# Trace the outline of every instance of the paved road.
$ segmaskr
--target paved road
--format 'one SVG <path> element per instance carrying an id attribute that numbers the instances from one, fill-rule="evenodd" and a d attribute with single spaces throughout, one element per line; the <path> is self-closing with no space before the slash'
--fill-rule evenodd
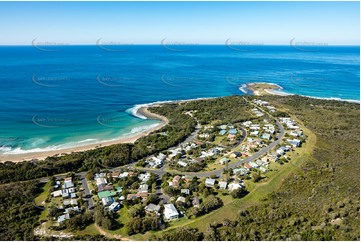
<path id="1" fill-rule="evenodd" d="M 87 201 L 88 205 L 89 210 L 90 209 L 94 208 L 94 204 L 92 199 L 92 195 L 90 189 L 89 189 L 87 181 L 85 175 L 86 174 L 85 172 L 77 173 L 78 176 L 79 174 L 81 181 L 83 190 L 85 197 L 84 195 L 84 200 Z"/>

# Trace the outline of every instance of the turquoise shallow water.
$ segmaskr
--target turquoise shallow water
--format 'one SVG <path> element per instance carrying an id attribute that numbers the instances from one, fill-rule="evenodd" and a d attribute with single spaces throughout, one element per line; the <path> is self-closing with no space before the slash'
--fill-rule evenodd
<path id="1" fill-rule="evenodd" d="M 160 121 L 143 119 L 134 115 L 137 105 L 168 100 L 180 100 L 207 97 L 216 97 L 243 93 L 238 89 L 243 84 L 251 82 L 264 82 L 275 83 L 283 87 L 283 92 L 323 98 L 328 98 L 360 102 L 359 47 L 314 47 L 300 50 L 289 46 L 245 46 L 234 49 L 224 46 L 201 46 L 173 47 L 172 50 L 156 45 L 143 46 L 124 46 L 119 49 L 114 46 L 104 49 L 97 46 L 50 46 L 43 50 L 28 46 L 0 47 L 0 103 L 0 153 L 23 153 L 37 151 L 58 149 L 110 140 L 140 132 L 156 125 Z"/>

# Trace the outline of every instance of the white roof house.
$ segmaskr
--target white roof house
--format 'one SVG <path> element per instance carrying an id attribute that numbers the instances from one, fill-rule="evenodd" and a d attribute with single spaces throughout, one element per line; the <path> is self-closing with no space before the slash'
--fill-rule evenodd
<path id="1" fill-rule="evenodd" d="M 57 197 L 62 196 L 62 190 L 59 190 L 55 191 L 51 193 L 53 196 L 53 197 Z"/>
<path id="2" fill-rule="evenodd" d="M 65 214 L 60 216 L 59 216 L 57 220 L 58 223 L 61 223 L 68 219 L 70 219 L 70 215 L 69 214 Z"/>
<path id="3" fill-rule="evenodd" d="M 139 191 L 141 193 L 149 192 L 148 191 L 149 186 L 146 184 L 142 184 L 141 186 L 140 184 Z"/>
<path id="4" fill-rule="evenodd" d="M 230 183 L 228 186 L 228 190 L 232 191 L 237 189 L 242 188 L 242 187 L 243 186 L 238 183 Z"/>
<path id="5" fill-rule="evenodd" d="M 149 204 L 145 207 L 145 211 L 148 212 L 154 212 L 158 213 L 160 209 L 160 207 L 161 206 L 157 205 L 151 203 Z"/>
<path id="6" fill-rule="evenodd" d="M 178 161 L 177 164 L 181 166 L 186 167 L 188 164 L 186 162 L 182 161 Z"/>
<path id="7" fill-rule="evenodd" d="M 227 182 L 219 182 L 219 187 L 222 189 L 226 189 L 227 187 Z"/>
<path id="8" fill-rule="evenodd" d="M 72 181 L 71 180 L 67 180 L 65 181 L 64 182 L 64 187 L 65 189 L 69 188 L 74 187 L 74 185 Z"/>
<path id="9" fill-rule="evenodd" d="M 205 182 L 205 185 L 211 187 L 213 187 L 215 183 L 215 179 L 207 178 Z"/>
<path id="10" fill-rule="evenodd" d="M 117 202 L 113 202 L 109 207 L 109 211 L 115 211 L 119 210 L 120 206 L 121 205 Z"/>
<path id="11" fill-rule="evenodd" d="M 178 202 L 181 201 L 179 202 L 185 203 L 186 201 L 185 197 L 180 196 L 180 197 L 177 198 L 176 202 Z"/>
<path id="12" fill-rule="evenodd" d="M 97 186 L 103 184 L 107 184 L 107 180 L 105 178 L 101 177 L 95 179 L 96 183 Z"/>
<path id="13" fill-rule="evenodd" d="M 177 219 L 179 216 L 179 214 L 177 210 L 173 204 L 165 204 L 164 206 L 164 210 L 163 215 L 164 213 L 164 218 L 167 220 Z"/>

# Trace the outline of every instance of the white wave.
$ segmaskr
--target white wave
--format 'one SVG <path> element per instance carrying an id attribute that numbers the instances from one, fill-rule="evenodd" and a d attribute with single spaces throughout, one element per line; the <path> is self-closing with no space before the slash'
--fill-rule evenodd
<path id="1" fill-rule="evenodd" d="M 76 142 L 80 144 L 83 143 L 89 143 L 90 142 L 91 143 L 95 141 L 99 141 L 96 139 L 86 139 L 84 140 L 83 140 Z"/>

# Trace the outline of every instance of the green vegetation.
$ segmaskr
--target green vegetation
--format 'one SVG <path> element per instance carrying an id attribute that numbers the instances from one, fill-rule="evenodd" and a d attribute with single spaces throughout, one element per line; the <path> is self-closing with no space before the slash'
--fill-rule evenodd
<path id="1" fill-rule="evenodd" d="M 37 207 L 34 202 L 34 199 L 41 193 L 41 189 L 38 184 L 38 181 L 30 181 L 21 183 L 4 185 L 0 186 L 0 236 L 1 240 L 35 240 L 38 238 L 33 234 L 33 229 L 37 223 L 42 210 L 41 207 Z"/>
<path id="2" fill-rule="evenodd" d="M 278 97 L 265 95 L 262 100 L 268 101 L 279 110 L 273 116 L 290 116 L 298 122 L 307 137 L 305 144 L 280 162 L 271 164 L 270 171 L 262 175 L 255 171 L 245 183 L 248 190 L 237 190 L 216 195 L 215 189 L 205 187 L 204 182 L 194 178 L 187 185 L 193 196 L 195 192 L 202 202 L 198 208 L 191 207 L 190 196 L 186 196 L 186 203 L 176 203 L 177 209 L 185 212 L 186 217 L 170 222 L 165 229 L 160 229 L 157 217 L 145 213 L 139 200 L 125 203 L 118 216 L 95 210 L 93 217 L 86 214 L 72 216 L 64 225 L 77 236 L 70 239 L 84 239 L 103 240 L 103 236 L 95 234 L 84 237 L 88 228 L 93 225 L 93 221 L 111 235 L 133 235 L 132 238 L 159 240 L 322 240 L 359 240 L 360 156 L 359 125 L 360 105 L 335 101 L 320 100 L 296 96 Z M 193 132 L 197 120 L 203 124 L 208 124 L 211 119 L 214 125 L 236 123 L 252 119 L 252 115 L 246 112 L 250 107 L 243 97 L 234 96 L 224 98 L 194 101 L 180 104 L 168 104 L 161 107 L 154 107 L 150 111 L 169 117 L 171 123 L 158 132 L 165 132 L 169 135 L 161 135 L 156 132 L 133 144 L 125 144 L 101 148 L 92 151 L 77 153 L 59 158 L 53 157 L 41 162 L 46 168 L 27 162 L 15 164 L 8 162 L 0 165 L 0 182 L 20 181 L 67 171 L 88 170 L 93 171 L 102 166 L 126 164 L 172 146 L 183 140 Z M 46 220 L 50 216 L 57 214 L 57 210 L 51 207 L 45 212 L 33 205 L 40 205 L 48 199 L 49 182 L 44 188 L 43 193 L 34 180 L 0 186 L 0 237 L 5 240 L 36 240 L 32 229 L 38 225 L 39 218 Z M 119 180 L 116 184 L 124 188 L 122 195 L 126 195 L 127 188 L 137 189 L 140 183 L 130 178 L 125 181 Z M 166 174 L 162 178 L 164 192 L 172 196 L 180 195 L 180 188 L 169 187 L 166 182 L 171 178 Z M 157 197 L 149 197 L 147 203 L 156 203 Z M 194 118 L 184 112 L 194 110 Z M 151 178 L 148 185 L 154 185 L 155 177 Z M 255 97 L 245 97 L 251 100 Z"/>

